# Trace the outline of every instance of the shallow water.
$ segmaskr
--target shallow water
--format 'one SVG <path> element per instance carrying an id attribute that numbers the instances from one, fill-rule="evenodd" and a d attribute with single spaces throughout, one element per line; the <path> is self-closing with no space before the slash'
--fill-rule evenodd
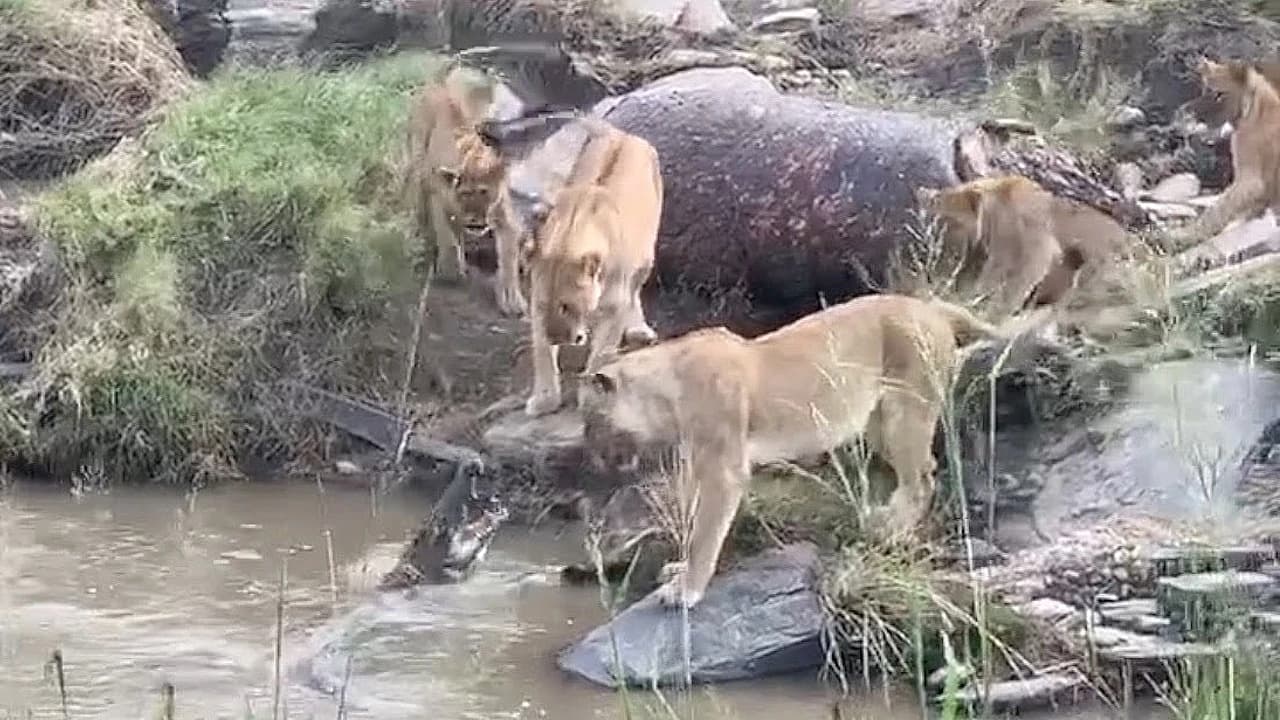
<path id="1" fill-rule="evenodd" d="M 463 585 L 427 587 L 414 596 L 375 596 L 370 586 L 394 560 L 403 538 L 429 508 L 428 499 L 409 491 L 378 497 L 364 490 L 263 483 L 224 486 L 189 497 L 155 488 L 123 489 L 78 498 L 40 485 L 18 484 L 0 496 L 0 716 L 62 718 L 59 696 L 44 667 L 54 648 L 64 655 L 68 713 L 71 718 L 154 718 L 164 681 L 175 686 L 178 718 L 272 717 L 275 633 L 279 580 L 285 567 L 281 718 L 337 718 L 339 700 L 304 683 L 308 671 L 346 687 L 346 713 L 349 718 L 563 718 L 570 720 L 625 717 L 619 696 L 564 675 L 554 666 L 553 653 L 605 617 L 596 589 L 558 586 L 554 565 L 581 553 L 576 533 L 505 527 L 476 576 Z M 734 684 L 668 698 L 682 717 L 752 720 L 830 718 L 835 693 L 810 675 Z M 905 692 L 844 700 L 844 719 L 913 720 L 922 716 Z M 1096 710 L 1043 716 L 1098 720 L 1113 716 Z M 633 707 L 660 707 L 661 700 L 649 693 L 634 693 Z M 325 528 L 332 529 L 332 584 Z"/>

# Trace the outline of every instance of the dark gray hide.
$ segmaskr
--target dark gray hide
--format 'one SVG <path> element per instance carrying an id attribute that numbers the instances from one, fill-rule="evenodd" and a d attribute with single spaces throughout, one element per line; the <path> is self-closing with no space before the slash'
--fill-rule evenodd
<path id="1" fill-rule="evenodd" d="M 754 310 L 769 309 L 794 318 L 820 308 L 820 294 L 829 304 L 882 288 L 891 251 L 908 236 L 916 186 L 944 187 L 957 183 L 953 148 L 960 126 L 918 115 L 861 108 L 778 93 L 767 80 L 738 67 L 682 71 L 621 97 L 604 100 L 595 110 L 620 128 L 651 141 L 660 155 L 665 196 L 655 272 L 660 288 L 681 287 L 713 292 L 744 288 Z"/>
<path id="2" fill-rule="evenodd" d="M 562 669 L 601 685 L 616 687 L 620 681 L 632 686 L 669 685 L 685 682 L 706 683 L 762 677 L 820 667 L 826 657 L 822 640 L 827 621 L 815 587 L 818 559 L 814 545 L 791 545 L 751 558 L 740 567 L 714 578 L 703 601 L 688 613 L 688 628 L 682 611 L 661 607 L 653 594 L 625 610 L 609 623 L 596 629 L 561 653 L 557 661 Z M 687 658 L 683 639 L 688 638 Z"/>

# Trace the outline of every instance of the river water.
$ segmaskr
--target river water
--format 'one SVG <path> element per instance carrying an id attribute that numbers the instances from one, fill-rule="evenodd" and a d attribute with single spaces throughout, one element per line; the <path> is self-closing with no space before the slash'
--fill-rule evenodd
<path id="1" fill-rule="evenodd" d="M 64 490 L 20 482 L 0 494 L 0 717 L 62 718 L 61 701 L 49 660 L 55 648 L 63 655 L 68 718 L 157 718 L 163 683 L 173 685 L 178 718 L 273 718 L 277 611 L 283 606 L 280 718 L 336 718 L 340 700 L 305 683 L 310 673 L 346 688 L 345 718 L 561 718 L 568 720 L 626 717 L 618 695 L 566 676 L 553 665 L 555 652 L 606 617 L 597 589 L 559 586 L 555 565 L 580 556 L 580 535 L 553 529 L 504 528 L 476 576 L 463 585 L 426 587 L 414 596 L 374 594 L 372 584 L 393 562 L 407 531 L 419 523 L 430 500 L 408 489 L 377 497 L 368 490 L 292 483 L 248 483 L 222 486 L 190 496 L 155 488 L 126 488 L 74 497 Z M 666 698 L 680 718 L 732 718 L 739 720 L 830 718 L 836 693 L 810 675 L 727 685 Z M 912 720 L 923 717 L 906 691 L 844 699 L 842 717 L 849 719 Z M 664 702 L 650 693 L 632 694 L 636 717 L 674 717 L 670 712 L 644 714 Z M 1112 714 L 1090 710 L 1043 717 L 1101 720 Z"/>

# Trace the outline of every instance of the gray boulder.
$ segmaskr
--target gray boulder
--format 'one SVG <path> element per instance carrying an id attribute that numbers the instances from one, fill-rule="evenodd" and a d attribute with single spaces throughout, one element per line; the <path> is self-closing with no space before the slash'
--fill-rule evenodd
<path id="1" fill-rule="evenodd" d="M 754 678 L 820 667 L 826 657 L 822 639 L 827 620 L 815 588 L 818 560 L 815 546 L 804 544 L 783 547 L 747 561 L 735 569 L 716 576 L 702 602 L 688 613 L 686 627 L 684 613 L 660 606 L 653 594 L 628 608 L 607 624 L 595 629 L 560 654 L 558 664 L 564 670 L 606 687 L 668 685 L 687 682 L 707 683 Z M 687 651 L 682 639 L 688 637 Z"/>
<path id="2" fill-rule="evenodd" d="M 1280 397 L 1280 374 L 1237 360 L 1194 359 L 1164 362 L 1135 371 L 1115 392 L 1111 410 L 1075 414 L 1041 426 L 1025 426 L 997 432 L 994 462 L 998 507 L 1002 510 L 997 542 L 1008 551 L 1039 542 L 1004 534 L 1018 526 L 1009 518 L 1026 512 L 1042 542 L 1119 517 L 1139 515 L 1175 521 L 1215 518 L 1224 525 L 1243 519 L 1242 509 L 1268 509 L 1278 505 L 1280 486 L 1250 477 L 1257 440 L 1275 416 Z M 964 473 L 970 485 L 970 499 L 984 505 L 988 500 L 986 462 L 977 462 Z"/>

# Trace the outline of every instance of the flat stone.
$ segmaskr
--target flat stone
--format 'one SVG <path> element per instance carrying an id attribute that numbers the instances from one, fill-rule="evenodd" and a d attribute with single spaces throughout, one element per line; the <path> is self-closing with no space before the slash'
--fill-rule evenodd
<path id="1" fill-rule="evenodd" d="M 1275 559 L 1275 551 L 1271 546 L 1259 544 L 1218 547 L 1164 547 L 1153 550 L 1148 556 L 1154 567 L 1157 577 L 1165 577 L 1198 572 L 1224 570 L 1257 571 L 1267 562 Z"/>
<path id="2" fill-rule="evenodd" d="M 985 699 L 996 712 L 1016 711 L 1043 707 L 1063 702 L 1061 695 L 1083 688 L 1085 684 L 1084 678 L 1077 674 L 1048 674 L 1031 678 L 990 683 Z M 982 684 L 976 682 L 951 696 L 969 705 L 977 705 L 984 701 Z M 945 702 L 949 697 L 945 693 L 937 698 L 938 702 Z"/>
<path id="3" fill-rule="evenodd" d="M 1058 622 L 1070 618 L 1083 615 L 1080 610 L 1066 603 L 1053 598 L 1036 598 L 1015 608 L 1016 612 L 1024 617 L 1052 622 Z"/>
<path id="4" fill-rule="evenodd" d="M 1172 629 L 1172 621 L 1158 614 L 1157 601 L 1153 598 L 1140 598 L 1101 604 L 1099 609 L 1103 622 L 1110 626 L 1142 634 L 1160 634 Z"/>
<path id="5" fill-rule="evenodd" d="M 1135 635 L 1145 640 L 1140 642 L 1127 643 L 1100 649 L 1099 656 L 1106 660 L 1127 662 L 1139 664 L 1149 663 L 1156 664 L 1179 658 L 1212 656 L 1220 654 L 1220 650 L 1215 646 L 1203 643 L 1174 642 L 1146 636 Z"/>
<path id="6" fill-rule="evenodd" d="M 1197 217 L 1199 213 L 1196 208 L 1188 204 L 1176 203 L 1169 203 L 1139 200 L 1138 204 L 1141 208 L 1158 217 L 1165 218 L 1192 218 Z"/>
<path id="7" fill-rule="evenodd" d="M 560 653 L 556 663 L 566 671 L 605 687 L 668 685 L 686 682 L 705 683 L 754 678 L 821 667 L 826 655 L 822 639 L 827 620 L 816 587 L 818 556 L 812 544 L 797 544 L 770 551 L 747 561 L 737 568 L 714 577 L 703 600 L 687 613 L 661 606 L 654 594 L 650 594 Z"/>
<path id="8" fill-rule="evenodd" d="M 1159 605 L 1163 613 L 1168 611 L 1169 603 L 1190 602 L 1227 597 L 1239 597 L 1250 600 L 1261 599 L 1280 585 L 1280 581 L 1262 573 L 1227 570 L 1159 578 L 1157 582 Z"/>
<path id="9" fill-rule="evenodd" d="M 776 12 L 762 17 L 753 23 L 750 29 L 756 32 L 768 34 L 795 33 L 812 32 L 818 29 L 820 18 L 820 11 L 815 8 L 803 8 Z"/>
<path id="10" fill-rule="evenodd" d="M 1199 178 L 1193 173 L 1186 172 L 1176 174 L 1166 178 L 1158 183 L 1154 187 L 1140 195 L 1141 199 L 1165 203 L 1185 203 L 1199 195 L 1201 188 Z"/>

